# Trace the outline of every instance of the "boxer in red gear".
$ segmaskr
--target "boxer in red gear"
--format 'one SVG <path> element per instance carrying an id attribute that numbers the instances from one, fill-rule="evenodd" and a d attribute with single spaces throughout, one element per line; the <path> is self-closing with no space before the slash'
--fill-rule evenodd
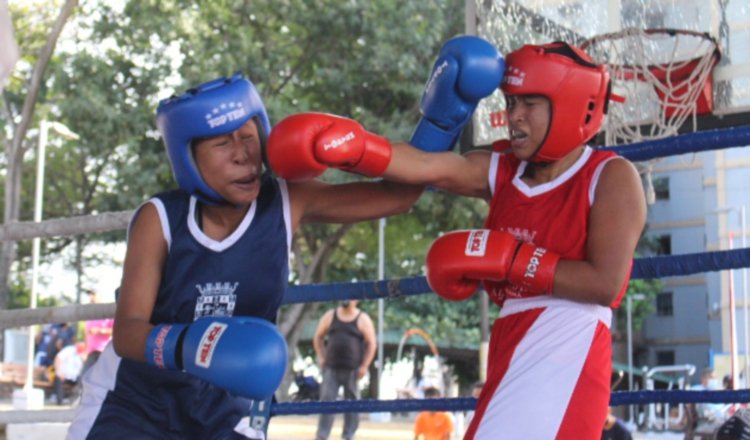
<path id="1" fill-rule="evenodd" d="M 610 397 L 612 308 L 618 307 L 629 279 L 635 248 L 645 225 L 646 207 L 641 180 L 633 164 L 614 153 L 586 146 L 600 129 L 610 96 L 609 72 L 576 47 L 561 42 L 538 46 L 527 45 L 507 55 L 505 76 L 501 88 L 506 98 L 510 138 L 493 144 L 493 151 L 476 150 L 462 156 L 451 152 L 429 154 L 404 146 L 394 146 L 392 160 L 383 177 L 408 183 L 429 185 L 460 195 L 482 198 L 491 206 L 483 229 L 450 232 L 435 240 L 426 258 L 427 279 L 435 293 L 450 300 L 467 299 L 482 282 L 493 301 L 501 307 L 500 315 L 493 325 L 486 382 L 465 439 L 600 439 Z"/>

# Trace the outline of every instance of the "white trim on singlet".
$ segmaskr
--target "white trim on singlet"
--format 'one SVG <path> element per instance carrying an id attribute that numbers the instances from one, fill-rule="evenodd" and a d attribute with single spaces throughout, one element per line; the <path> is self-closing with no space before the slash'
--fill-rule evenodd
<path id="1" fill-rule="evenodd" d="M 618 158 L 618 156 L 614 156 L 601 162 L 596 168 L 591 180 L 589 190 L 589 200 L 590 206 L 593 206 L 595 199 L 595 192 L 601 175 L 603 171 L 605 165 L 610 161 L 614 159 Z"/>
<path id="2" fill-rule="evenodd" d="M 293 232 L 292 230 L 291 209 L 288 188 L 287 184 L 285 180 L 280 178 L 277 178 L 282 198 L 283 212 L 284 221 L 286 229 L 287 239 L 287 245 L 288 255 L 291 255 L 291 245 Z"/>
<path id="3" fill-rule="evenodd" d="M 537 296 L 522 298 L 510 298 L 506 299 L 500 312 L 500 318 L 513 314 L 537 308 L 564 308 L 580 310 L 590 313 L 609 328 L 611 324 L 612 314 L 612 308 L 603 306 L 597 304 L 577 302 L 549 295 L 539 295 Z"/>
<path id="4" fill-rule="evenodd" d="M 490 163 L 488 177 L 489 182 L 489 186 L 492 196 L 494 196 L 496 188 L 497 172 L 499 165 L 499 161 L 502 153 L 494 152 L 491 154 Z"/>
<path id="5" fill-rule="evenodd" d="M 165 207 L 163 203 L 160 199 L 156 198 L 151 198 L 145 203 L 150 203 L 154 206 L 157 211 L 164 240 L 166 241 L 167 245 L 167 251 L 169 252 L 171 245 L 171 233 L 168 218 Z"/>
<path id="6" fill-rule="evenodd" d="M 563 184 L 575 175 L 586 163 L 593 152 L 592 148 L 585 146 L 581 155 L 572 166 L 565 170 L 561 175 L 550 181 L 530 188 L 521 178 L 529 162 L 523 160 L 518 166 L 516 174 L 512 180 L 512 183 L 516 188 L 520 192 L 528 197 L 532 197 L 549 191 Z"/>
<path id="7" fill-rule="evenodd" d="M 220 241 L 215 240 L 207 236 L 198 225 L 196 221 L 195 211 L 197 203 L 197 199 L 192 195 L 190 198 L 189 210 L 187 218 L 188 226 L 191 235 L 203 246 L 215 252 L 220 252 L 226 250 L 238 241 L 244 234 L 249 227 L 254 218 L 257 206 L 257 201 L 253 201 L 244 218 L 235 230 L 226 238 Z"/>

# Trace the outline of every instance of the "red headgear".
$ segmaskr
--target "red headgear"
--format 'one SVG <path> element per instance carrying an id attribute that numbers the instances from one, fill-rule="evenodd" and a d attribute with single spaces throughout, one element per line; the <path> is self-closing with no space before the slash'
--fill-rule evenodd
<path id="1" fill-rule="evenodd" d="M 550 100 L 551 110 L 550 125 L 544 141 L 531 160 L 535 162 L 546 162 L 559 160 L 574 149 L 594 137 L 601 127 L 609 98 L 610 88 L 610 78 L 605 66 L 595 64 L 591 58 L 580 49 L 563 42 L 557 42 L 544 45 L 526 45 L 508 55 L 506 59 L 506 71 L 501 87 L 504 93 L 510 95 L 542 95 Z"/>

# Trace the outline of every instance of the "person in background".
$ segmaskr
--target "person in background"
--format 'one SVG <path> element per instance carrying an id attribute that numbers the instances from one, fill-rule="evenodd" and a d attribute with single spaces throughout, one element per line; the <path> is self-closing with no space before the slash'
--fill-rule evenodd
<path id="1" fill-rule="evenodd" d="M 414 440 L 446 440 L 450 439 L 454 428 L 452 416 L 449 412 L 439 411 L 422 411 L 417 415 L 414 425 Z M 429 387 L 424 390 L 425 399 L 441 398 L 441 393 L 437 388 Z"/>
<path id="2" fill-rule="evenodd" d="M 47 356 L 47 350 L 49 345 L 57 335 L 57 328 L 52 324 L 44 324 L 36 334 L 35 343 L 35 358 L 34 362 L 35 366 L 50 367 L 55 359 Z"/>
<path id="3" fill-rule="evenodd" d="M 85 342 L 88 359 L 93 358 L 94 362 L 106 345 L 111 340 L 112 334 L 112 330 L 114 323 L 114 319 L 110 318 L 91 320 L 86 321 L 84 326 Z M 85 291 L 89 298 L 89 304 L 95 304 L 99 303 L 96 291 L 90 289 Z"/>
<path id="4" fill-rule="evenodd" d="M 64 392 L 64 385 L 77 385 L 86 357 L 86 345 L 82 342 L 78 342 L 61 348 L 56 355 L 54 361 L 54 373 L 53 386 L 54 396 L 57 404 L 60 405 L 71 402 Z"/>
<path id="5" fill-rule="evenodd" d="M 699 423 L 704 422 L 713 423 L 724 420 L 727 417 L 726 412 L 726 405 L 718 403 L 698 403 L 694 406 L 697 413 L 697 419 Z M 707 367 L 701 373 L 700 383 L 690 388 L 694 390 L 709 391 L 722 389 L 722 385 L 727 389 L 728 384 L 726 381 L 722 384 L 718 379 L 713 368 Z"/>
<path id="6" fill-rule="evenodd" d="M 630 432 L 623 422 L 613 414 L 612 408 L 610 406 L 601 437 L 601 440 L 632 440 L 632 436 Z"/>
<path id="7" fill-rule="evenodd" d="M 433 386 L 432 380 L 424 376 L 424 359 L 415 359 L 413 366 L 413 373 L 407 382 L 404 388 L 400 388 L 396 391 L 400 399 L 421 399 L 425 398 L 424 391 L 427 388 Z"/>
<path id="8" fill-rule="evenodd" d="M 484 384 L 483 380 L 475 383 L 472 387 L 471 393 L 471 397 L 478 399 L 481 393 Z M 471 422 L 474 416 L 474 410 L 469 410 L 471 411 L 467 411 L 466 416 L 465 424 L 468 426 Z"/>
<path id="9" fill-rule="evenodd" d="M 376 348 L 376 339 L 374 326 L 371 318 L 367 313 L 359 309 L 357 300 L 346 300 L 337 307 L 329 310 L 321 317 L 313 339 L 313 344 L 323 376 L 320 399 L 326 401 L 336 400 L 342 386 L 345 400 L 358 400 L 360 396 L 358 381 L 364 377 L 375 356 Z M 320 414 L 315 440 L 328 440 L 334 420 L 334 414 Z M 342 437 L 346 440 L 353 439 L 359 424 L 359 413 L 345 413 Z"/>

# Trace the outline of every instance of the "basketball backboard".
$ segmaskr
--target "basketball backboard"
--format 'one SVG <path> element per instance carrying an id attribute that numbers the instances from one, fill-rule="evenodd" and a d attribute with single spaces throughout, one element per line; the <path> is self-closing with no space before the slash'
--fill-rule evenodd
<path id="1" fill-rule="evenodd" d="M 527 43 L 538 44 L 559 40 L 563 40 L 579 45 L 595 36 L 620 31 L 627 28 L 664 28 L 683 29 L 708 33 L 719 43 L 722 57 L 713 71 L 714 108 L 712 112 L 685 122 L 678 132 L 686 132 L 750 124 L 750 3 L 746 0 L 524 0 L 476 0 L 476 34 L 491 41 L 505 54 Z M 508 136 L 505 130 L 504 99 L 499 91 L 479 105 L 474 118 L 473 146 L 487 145 L 493 141 Z"/>

